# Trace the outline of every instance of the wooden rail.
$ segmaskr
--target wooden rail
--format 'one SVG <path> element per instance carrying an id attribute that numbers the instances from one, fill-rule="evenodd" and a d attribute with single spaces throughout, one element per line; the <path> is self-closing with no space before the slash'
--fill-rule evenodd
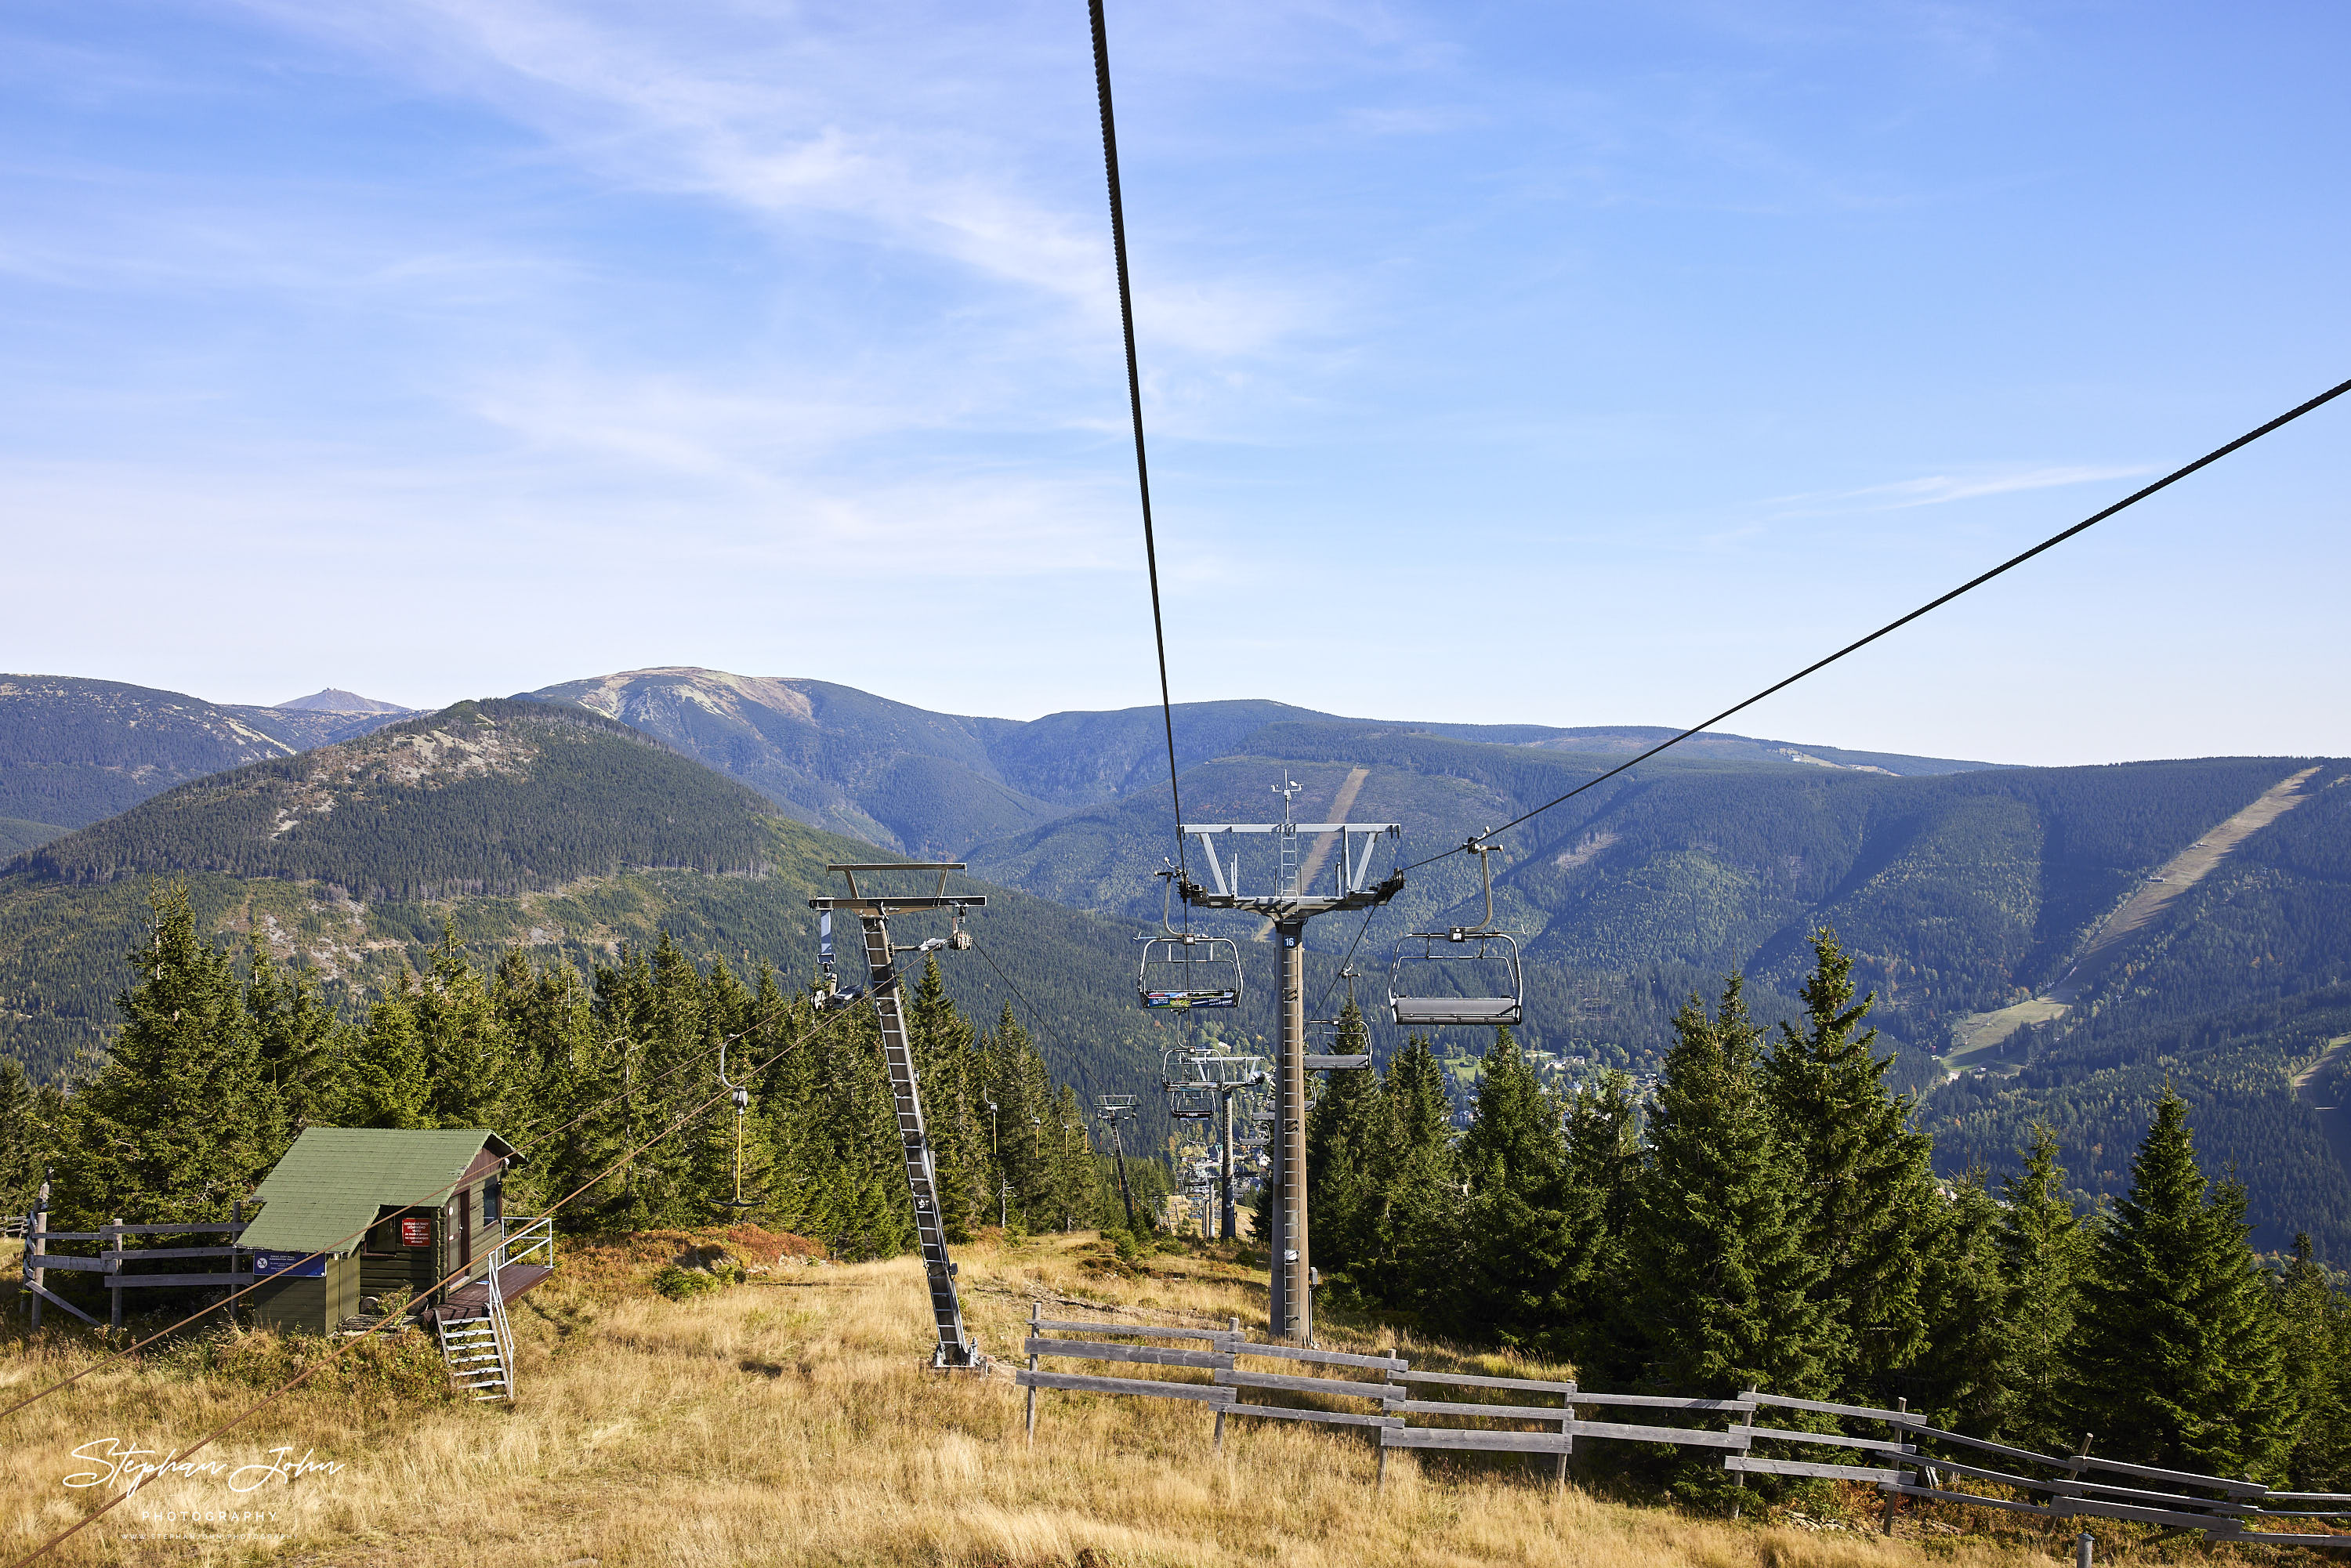
<path id="1" fill-rule="evenodd" d="M 33 1325 L 37 1328 L 44 1303 L 57 1307 L 97 1328 L 96 1319 L 47 1288 L 46 1274 L 50 1270 L 103 1275 L 110 1300 L 110 1333 L 121 1327 L 123 1290 L 241 1287 L 254 1282 L 250 1267 L 242 1267 L 244 1249 L 235 1243 L 245 1228 L 240 1202 L 231 1221 L 127 1225 L 118 1220 L 92 1232 L 57 1231 L 47 1228 L 47 1185 L 45 1181 L 35 1210 L 22 1222 L 26 1246 L 22 1266 Z M 179 1235 L 224 1235 L 226 1244 L 198 1247 L 127 1248 L 125 1238 Z M 126 1264 L 185 1261 L 222 1258 L 227 1264 L 224 1271 L 130 1272 Z M 54 1252 L 48 1249 L 56 1242 L 102 1242 L 101 1250 L 91 1256 Z"/>
<path id="2" fill-rule="evenodd" d="M 1189 1400 L 1215 1409 L 1218 1447 L 1228 1415 L 1376 1430 L 1382 1481 L 1390 1450 L 1551 1456 L 1562 1484 L 1578 1438 L 1635 1442 L 1720 1452 L 1722 1467 L 1744 1486 L 1747 1475 L 1872 1483 L 1886 1500 L 1887 1530 L 1902 1499 L 2056 1518 L 2116 1519 L 2203 1531 L 2209 1539 L 2241 1544 L 2351 1547 L 2351 1534 L 2259 1528 L 2291 1521 L 2351 1521 L 2351 1494 L 2273 1492 L 2259 1483 L 2102 1458 L 2085 1452 L 2056 1457 L 1934 1427 L 1905 1410 L 1745 1392 L 1726 1398 L 1585 1392 L 1576 1383 L 1416 1370 L 1397 1353 L 1343 1353 L 1247 1341 L 1236 1318 L 1227 1331 L 1045 1320 L 1032 1308 L 1025 1350 L 1030 1364 L 1015 1380 L 1029 1390 L 1028 1432 L 1033 1444 L 1039 1388 Z M 1209 1373 L 1208 1382 L 1090 1375 L 1039 1371 L 1045 1355 Z M 1884 1427 L 1885 1436 L 1757 1424 L 1762 1411 L 1784 1410 Z M 1243 1389 L 1377 1403 L 1376 1412 L 1239 1402 Z M 1585 1407 L 1726 1420 L 1723 1427 L 1586 1419 Z M 1285 1375 L 1235 1366 L 1252 1358 L 1368 1373 L 1364 1377 Z M 2053 1473 L 2043 1477 L 1943 1456 L 1953 1448 Z M 2120 1475 L 2179 1490 L 2161 1490 L 2084 1479 L 2085 1470 Z M 1854 1457 L 1757 1453 L 1758 1444 L 1786 1449 L 1826 1448 Z M 1134 1343 L 1148 1339 L 1206 1342 L 1199 1351 Z M 1420 1396 L 1416 1385 L 1437 1396 L 1484 1392 L 1495 1398 Z M 2346 1505 L 2340 1510 L 2277 1508 L 2276 1503 Z M 2001 1490 L 1979 1493 L 1954 1484 L 1965 1479 Z"/>

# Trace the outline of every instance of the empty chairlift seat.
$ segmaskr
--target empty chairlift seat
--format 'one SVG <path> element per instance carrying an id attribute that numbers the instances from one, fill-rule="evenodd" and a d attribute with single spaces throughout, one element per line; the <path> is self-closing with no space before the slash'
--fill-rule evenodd
<path id="1" fill-rule="evenodd" d="M 1415 933 L 1399 942 L 1391 968 L 1388 1002 L 1392 1019 L 1398 1027 L 1516 1026 L 1523 1018 L 1523 970 L 1515 940 L 1504 932 L 1457 928 L 1446 932 Z M 1451 976 L 1465 994 L 1442 994 L 1436 981 L 1439 976 Z"/>
<path id="2" fill-rule="evenodd" d="M 1205 1008 L 1238 1008 L 1243 987 L 1238 947 L 1230 938 L 1180 934 L 1143 938 L 1144 951 L 1138 972 L 1138 994 L 1144 1009 L 1184 1010 Z"/>
<path id="3" fill-rule="evenodd" d="M 1484 918 L 1480 925 L 1412 934 L 1399 941 L 1390 967 L 1389 992 L 1390 1017 L 1398 1027 L 1514 1026 L 1522 1021 L 1524 995 L 1522 965 L 1515 938 L 1495 927 L 1490 857 L 1497 851 L 1474 838 L 1463 849 L 1479 856 L 1484 897 Z"/>

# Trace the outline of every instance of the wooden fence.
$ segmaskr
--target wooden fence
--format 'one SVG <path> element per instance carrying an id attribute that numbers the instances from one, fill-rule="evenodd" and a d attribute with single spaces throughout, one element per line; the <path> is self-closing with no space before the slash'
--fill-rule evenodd
<path id="1" fill-rule="evenodd" d="M 121 1327 L 123 1291 L 138 1289 L 226 1287 L 234 1289 L 252 1283 L 255 1276 L 235 1240 L 244 1229 L 241 1204 L 235 1206 L 230 1222 L 182 1222 L 156 1225 L 126 1225 L 117 1216 L 112 1223 L 94 1232 L 53 1231 L 47 1228 L 47 1186 L 45 1182 L 34 1211 L 24 1219 L 23 1273 L 32 1327 L 39 1327 L 45 1303 L 57 1307 L 95 1328 L 96 1319 L 47 1288 L 49 1270 L 101 1274 L 110 1295 L 110 1330 Z M 224 1237 L 224 1244 L 181 1247 L 129 1246 L 129 1238 L 173 1238 L 214 1235 Z M 183 1269 L 156 1271 L 125 1268 L 130 1265 L 185 1262 L 225 1258 L 225 1270 L 190 1272 Z M 57 1242 L 99 1242 L 102 1248 L 93 1256 L 52 1251 Z"/>
<path id="2" fill-rule="evenodd" d="M 1391 1449 L 1553 1455 L 1555 1480 L 1564 1483 L 1578 1438 L 1656 1444 L 1721 1453 L 1723 1468 L 1740 1482 L 1748 1474 L 1865 1482 L 1885 1496 L 1886 1530 L 1905 1497 L 2059 1519 L 2114 1519 L 2201 1531 L 2212 1542 L 2351 1549 L 2351 1534 L 2313 1530 L 2319 1521 L 2351 1521 L 2351 1494 L 2283 1492 L 2254 1482 L 2137 1465 L 2090 1455 L 2051 1457 L 1929 1427 L 1907 1412 L 1776 1396 L 1752 1389 L 1724 1399 L 1584 1392 L 1576 1384 L 1413 1370 L 1394 1350 L 1363 1355 L 1247 1341 L 1236 1318 L 1226 1330 L 1044 1320 L 1033 1306 L 1017 1384 L 1028 1389 L 1027 1432 L 1034 1444 L 1040 1390 L 1183 1399 L 1213 1408 L 1218 1448 L 1228 1416 L 1356 1427 L 1377 1431 L 1382 1483 Z M 1108 1376 L 1043 1370 L 1046 1357 L 1207 1374 L 1207 1382 L 1167 1375 Z M 1243 1403 L 1241 1395 L 1259 1391 L 1324 1396 L 1375 1406 L 1332 1409 Z M 1342 1375 L 1307 1375 L 1256 1371 L 1237 1364 L 1250 1360 L 1306 1364 Z M 1777 1410 L 1812 1416 L 1823 1431 L 1768 1423 Z M 1834 1427 L 1846 1422 L 1883 1427 L 1886 1436 L 1855 1436 Z M 2003 1469 L 1946 1456 L 1952 1449 L 2006 1461 Z M 1657 1424 L 1662 1418 L 1722 1420 L 1723 1427 Z M 2087 1480 L 2094 1471 L 2153 1486 Z M 1650 1414 L 1649 1421 L 1613 1419 L 1618 1413 Z M 1824 1448 L 1833 1453 L 1789 1455 L 1783 1451 Z M 2015 1466 L 2053 1471 L 2036 1478 Z M 1586 1419 L 1587 1408 L 1613 1418 Z M 1963 1480 L 1995 1490 L 1968 1490 Z"/>

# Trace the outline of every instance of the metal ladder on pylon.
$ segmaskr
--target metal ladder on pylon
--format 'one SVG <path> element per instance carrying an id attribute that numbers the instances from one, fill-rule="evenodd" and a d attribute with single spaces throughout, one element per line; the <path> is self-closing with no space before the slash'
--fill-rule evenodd
<path id="1" fill-rule="evenodd" d="M 454 1320 L 436 1314 L 435 1322 L 443 1354 L 455 1387 L 468 1391 L 475 1401 L 513 1400 L 513 1338 L 499 1283 L 498 1254 L 494 1253 L 486 1281 L 489 1302 L 483 1317 Z"/>
<path id="2" fill-rule="evenodd" d="M 877 915 L 862 919 L 872 988 L 890 1081 L 899 1136 L 938 1338 L 933 1364 L 943 1367 L 972 1365 L 976 1352 L 963 1319 L 955 1282 L 956 1269 L 948 1253 L 933 1152 L 927 1139 L 911 1042 L 905 1027 L 901 983 L 893 963 L 886 920 Z"/>

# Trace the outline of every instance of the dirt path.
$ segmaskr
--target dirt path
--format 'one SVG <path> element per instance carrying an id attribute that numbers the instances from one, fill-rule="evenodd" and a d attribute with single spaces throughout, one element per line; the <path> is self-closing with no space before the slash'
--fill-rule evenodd
<path id="1" fill-rule="evenodd" d="M 2168 862 L 2103 925 L 2064 978 L 2050 993 L 2051 999 L 2071 1005 L 2095 979 L 2128 939 L 2152 924 L 2175 900 L 2215 869 L 2242 841 L 2310 798 L 2301 792 L 2303 785 L 2320 769 L 2313 766 L 2285 779 Z"/>
<path id="2" fill-rule="evenodd" d="M 1368 768 L 1357 767 L 1351 769 L 1335 794 L 1331 810 L 1330 821 L 1344 821 L 1361 789 L 1368 777 Z M 1319 837 L 1301 863 L 1299 875 L 1299 884 L 1301 889 L 1311 886 L 1327 861 L 1333 846 L 1342 835 L 1331 833 Z M 1268 920 L 1251 939 L 1261 943 L 1268 940 L 1273 929 L 1273 923 Z"/>

